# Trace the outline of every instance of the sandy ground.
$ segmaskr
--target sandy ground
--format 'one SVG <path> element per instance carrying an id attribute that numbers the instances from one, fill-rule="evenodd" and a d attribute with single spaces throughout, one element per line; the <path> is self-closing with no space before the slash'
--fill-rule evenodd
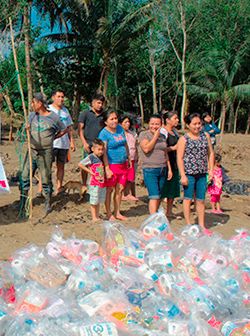
<path id="1" fill-rule="evenodd" d="M 22 221 L 18 220 L 18 209 L 19 191 L 17 185 L 11 185 L 11 194 L 0 194 L 0 259 L 7 259 L 17 249 L 31 243 L 42 245 L 47 242 L 56 225 L 59 225 L 67 237 L 73 234 L 80 238 L 92 239 L 101 242 L 103 235 L 103 231 L 102 224 L 92 224 L 87 199 L 80 201 L 78 193 L 67 195 L 53 196 L 53 212 L 49 214 L 46 218 L 43 218 L 44 208 L 43 203 L 43 199 L 34 198 L 33 219 L 26 221 Z M 214 215 L 209 213 L 209 203 L 207 200 L 206 225 L 214 231 L 220 233 L 223 237 L 228 238 L 233 234 L 235 230 L 243 227 L 250 228 L 249 221 L 250 217 L 250 207 L 249 196 L 240 196 L 223 194 L 222 201 L 222 207 L 225 211 L 223 215 Z M 223 164 L 228 171 L 228 174 L 231 179 L 238 179 L 246 181 L 250 181 L 249 171 L 250 163 L 250 136 L 240 135 L 224 135 L 222 142 Z M 148 215 L 146 189 L 137 185 L 137 194 L 140 198 L 140 202 L 123 202 L 122 207 L 123 213 L 129 218 L 124 224 L 127 226 L 138 228 Z M 20 149 L 16 143 L 11 143 L 4 141 L 0 147 L 0 155 L 3 160 L 5 169 L 8 176 L 15 174 L 18 169 L 18 157 L 20 153 Z M 80 160 L 81 156 L 80 144 L 77 139 L 77 151 L 71 154 L 71 161 L 67 164 L 66 169 L 65 181 L 72 180 L 80 181 L 80 174 L 77 170 L 77 164 Z M 184 227 L 185 223 L 183 219 L 179 220 L 172 220 L 171 226 L 176 233 Z M 183 217 L 182 205 L 176 201 L 174 212 Z M 193 213 L 193 221 L 195 224 L 197 214 Z M 34 188 L 34 194 L 36 194 L 36 185 Z"/>

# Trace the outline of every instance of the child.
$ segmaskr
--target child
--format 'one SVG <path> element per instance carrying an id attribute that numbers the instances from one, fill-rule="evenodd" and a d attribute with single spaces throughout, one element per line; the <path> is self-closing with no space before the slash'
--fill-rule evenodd
<path id="1" fill-rule="evenodd" d="M 106 195 L 105 180 L 104 169 L 104 165 L 102 159 L 104 152 L 104 142 L 99 139 L 95 139 L 92 144 L 92 153 L 90 154 L 84 159 L 79 163 L 79 167 L 84 171 L 91 175 L 89 181 L 88 192 L 90 196 L 90 203 L 92 219 L 95 222 L 100 220 L 99 213 L 100 208 L 100 204 L 105 202 Z"/>
<path id="2" fill-rule="evenodd" d="M 223 173 L 221 165 L 221 160 L 222 158 L 220 154 L 216 154 L 215 157 L 215 164 L 213 172 L 213 179 L 211 185 L 208 186 L 208 192 L 210 195 L 210 200 L 212 208 L 212 213 L 217 214 L 222 214 L 223 212 L 220 207 L 220 200 L 222 192 L 223 177 Z"/>

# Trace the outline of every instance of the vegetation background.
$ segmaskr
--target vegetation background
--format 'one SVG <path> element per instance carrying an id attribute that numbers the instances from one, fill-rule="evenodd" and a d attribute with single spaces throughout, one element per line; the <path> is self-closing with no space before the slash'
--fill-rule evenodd
<path id="1" fill-rule="evenodd" d="M 250 2 L 246 0 L 107 0 L 2 0 L 0 4 L 1 17 L 0 24 L 1 33 L 0 44 L 0 111 L 8 116 L 10 127 L 18 119 L 22 121 L 23 112 L 19 88 L 15 75 L 15 68 L 10 40 L 9 16 L 14 23 L 15 39 L 20 73 L 28 109 L 33 92 L 42 90 L 49 98 L 52 90 L 59 87 L 65 90 L 69 109 L 75 122 L 80 111 L 90 102 L 92 94 L 96 91 L 102 92 L 108 98 L 108 104 L 114 106 L 118 111 L 129 112 L 142 117 L 142 121 L 146 120 L 150 114 L 166 109 L 176 109 L 180 115 L 181 127 L 184 128 L 183 117 L 189 111 L 201 112 L 208 111 L 218 120 L 223 132 L 249 132 L 250 116 L 249 104 L 250 94 L 249 73 L 250 29 Z"/>

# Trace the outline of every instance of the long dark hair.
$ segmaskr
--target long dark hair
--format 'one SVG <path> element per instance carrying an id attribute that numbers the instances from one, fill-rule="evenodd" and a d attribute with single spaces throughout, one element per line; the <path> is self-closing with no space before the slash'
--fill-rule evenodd
<path id="1" fill-rule="evenodd" d="M 187 115 L 184 117 L 184 121 L 187 125 L 191 125 L 190 124 L 195 117 L 196 119 L 196 117 L 200 119 L 201 121 L 201 115 L 198 113 L 192 113 Z"/>
<path id="2" fill-rule="evenodd" d="M 162 117 L 164 125 L 166 125 L 166 121 L 167 119 L 171 119 L 174 115 L 177 115 L 178 117 L 178 112 L 173 110 L 174 111 L 167 111 L 162 114 Z"/>

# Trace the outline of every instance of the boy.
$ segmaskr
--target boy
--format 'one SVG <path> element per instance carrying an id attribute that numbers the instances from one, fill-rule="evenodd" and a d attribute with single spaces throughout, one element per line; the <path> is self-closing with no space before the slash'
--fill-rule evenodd
<path id="1" fill-rule="evenodd" d="M 92 143 L 92 153 L 90 154 L 79 163 L 79 167 L 84 171 L 90 175 L 89 185 L 88 188 L 88 192 L 90 196 L 90 203 L 92 219 L 95 222 L 100 220 L 99 213 L 100 208 L 100 204 L 105 202 L 106 193 L 105 182 L 104 166 L 102 158 L 104 153 L 104 142 L 99 139 L 95 139 Z"/>

